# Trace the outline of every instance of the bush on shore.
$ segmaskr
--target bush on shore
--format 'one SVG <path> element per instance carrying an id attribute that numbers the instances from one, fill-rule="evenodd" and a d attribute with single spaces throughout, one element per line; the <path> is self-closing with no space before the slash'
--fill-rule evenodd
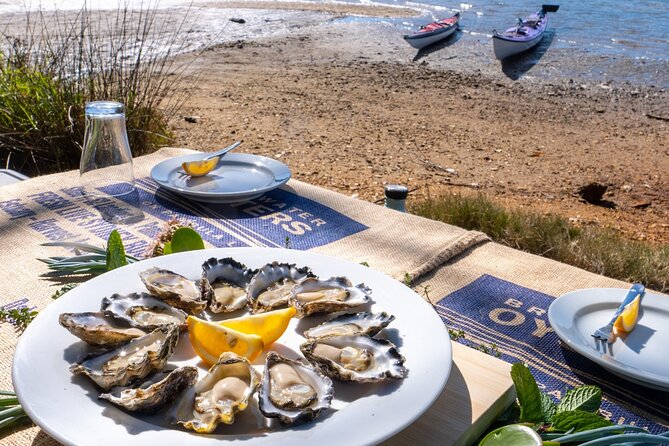
<path id="1" fill-rule="evenodd" d="M 521 250 L 546 257 L 602 275 L 629 282 L 640 282 L 652 289 L 669 293 L 669 245 L 654 246 L 643 242 L 624 239 L 611 230 L 575 227 L 561 217 L 553 215 L 542 215 L 525 211 L 505 209 L 484 196 L 445 195 L 414 204 L 410 209 L 412 213 L 467 229 L 481 231 L 487 234 L 496 242 Z"/>

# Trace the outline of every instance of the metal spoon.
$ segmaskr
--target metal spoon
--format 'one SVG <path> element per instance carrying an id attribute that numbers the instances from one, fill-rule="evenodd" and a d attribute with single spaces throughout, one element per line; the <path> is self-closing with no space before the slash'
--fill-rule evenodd
<path id="1" fill-rule="evenodd" d="M 214 152 L 200 160 L 201 161 L 206 161 L 215 157 L 221 157 L 230 151 L 238 147 L 242 142 L 243 141 L 236 141 L 236 142 L 216 152 Z"/>
<path id="2" fill-rule="evenodd" d="M 198 160 L 182 163 L 182 167 L 186 175 L 193 177 L 198 177 L 203 176 L 214 170 L 223 156 L 227 153 L 240 145 L 242 141 L 238 141 L 233 144 Z"/>

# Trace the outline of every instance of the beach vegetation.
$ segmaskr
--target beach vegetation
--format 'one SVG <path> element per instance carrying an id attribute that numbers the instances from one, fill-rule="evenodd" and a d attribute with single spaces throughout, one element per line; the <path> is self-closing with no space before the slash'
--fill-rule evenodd
<path id="1" fill-rule="evenodd" d="M 145 154 L 170 141 L 168 118 L 174 114 L 186 96 L 188 89 L 181 81 L 189 63 L 178 61 L 176 56 L 182 52 L 185 42 L 178 38 L 186 25 L 186 14 L 173 23 L 174 19 L 160 14 L 156 4 L 133 10 L 130 6 L 120 6 L 116 11 L 96 11 L 85 5 L 78 11 L 26 11 L 24 20 L 6 25 L 0 30 L 0 167 L 14 169 L 32 176 L 78 168 L 85 126 L 84 106 L 87 101 L 108 100 L 122 102 L 126 108 L 126 125 L 131 149 L 134 156 Z"/>
<path id="2" fill-rule="evenodd" d="M 546 215 L 525 210 L 508 209 L 494 202 L 483 194 L 473 195 L 450 194 L 437 197 L 429 197 L 425 200 L 414 204 L 409 208 L 412 213 L 467 229 L 485 232 L 495 242 L 575 266 L 597 274 L 629 282 L 640 282 L 650 288 L 663 292 L 669 292 L 669 244 L 655 245 L 645 242 L 626 239 L 615 231 L 604 228 L 578 227 L 562 217 L 550 214 Z"/>

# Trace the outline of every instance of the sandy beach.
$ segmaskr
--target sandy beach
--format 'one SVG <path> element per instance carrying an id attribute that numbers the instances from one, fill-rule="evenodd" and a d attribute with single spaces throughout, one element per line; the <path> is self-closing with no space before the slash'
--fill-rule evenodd
<path id="1" fill-rule="evenodd" d="M 207 50 L 193 62 L 192 90 L 181 114 L 173 119 L 176 137 L 174 145 L 210 151 L 237 139 L 245 140 L 239 151 L 279 158 L 291 167 L 294 178 L 373 202 L 382 198 L 384 183 L 400 183 L 413 189 L 409 201 L 446 193 L 485 193 L 508 205 L 562 215 L 576 224 L 615 228 L 630 238 L 655 242 L 669 242 L 669 96 L 664 88 L 643 83 L 643 75 L 663 66 L 620 60 L 607 66 L 608 72 L 627 69 L 640 80 L 613 82 L 601 77 L 601 65 L 582 57 L 576 60 L 560 50 L 543 49 L 538 61 L 521 58 L 503 66 L 493 58 L 489 38 L 459 34 L 445 43 L 419 54 L 402 41 L 400 32 L 379 22 L 340 19 L 347 11 L 340 9 L 302 26 L 295 23 L 285 35 L 232 42 Z M 593 181 L 608 186 L 603 207 L 581 202 L 577 189 Z M 264 11 L 230 8 L 230 17 L 262 16 Z"/>

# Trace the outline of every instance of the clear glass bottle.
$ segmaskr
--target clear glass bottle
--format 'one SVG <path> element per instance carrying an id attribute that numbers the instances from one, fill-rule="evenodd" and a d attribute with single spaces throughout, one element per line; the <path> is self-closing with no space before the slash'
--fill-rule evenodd
<path id="1" fill-rule="evenodd" d="M 80 178 L 82 189 L 85 195 L 93 197 L 106 196 L 122 196 L 135 191 L 135 185 L 131 152 L 126 131 L 124 105 L 117 102 L 103 101 L 86 102 L 85 109 L 85 120 L 86 124 L 84 141 L 80 164 Z"/>
<path id="2" fill-rule="evenodd" d="M 406 199 L 408 195 L 408 189 L 406 186 L 389 184 L 385 186 L 384 190 L 385 194 L 385 207 L 387 207 L 399 211 L 404 212 L 406 211 L 405 204 Z"/>

